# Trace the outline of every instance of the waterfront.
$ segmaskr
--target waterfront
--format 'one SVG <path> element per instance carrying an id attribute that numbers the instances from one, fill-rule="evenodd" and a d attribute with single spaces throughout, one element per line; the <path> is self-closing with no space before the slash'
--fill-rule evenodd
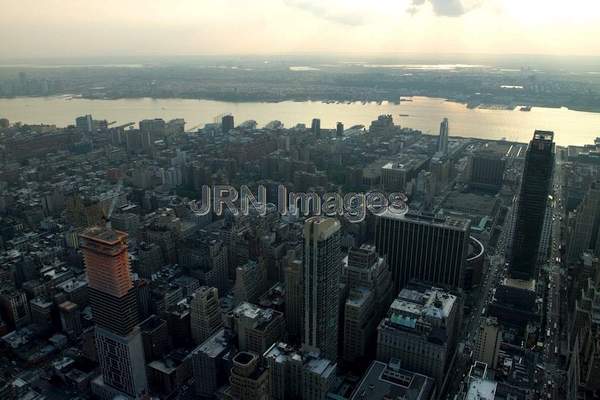
<path id="1" fill-rule="evenodd" d="M 436 98 L 416 97 L 398 104 L 388 103 L 353 103 L 293 102 L 265 103 L 257 102 L 235 103 L 205 100 L 183 99 L 152 99 L 148 98 L 105 100 L 57 97 L 19 97 L 8 99 L 0 99 L 0 117 L 6 117 L 12 122 L 21 121 L 25 123 L 47 123 L 62 126 L 73 124 L 75 117 L 91 113 L 95 119 L 106 119 L 120 124 L 158 117 L 166 119 L 185 118 L 187 129 L 215 121 L 218 116 L 227 113 L 234 114 L 237 124 L 249 119 L 256 120 L 260 127 L 273 120 L 281 120 L 288 128 L 300 123 L 310 124 L 311 118 L 321 118 L 321 127 L 333 129 L 337 121 L 342 121 L 346 128 L 360 124 L 367 126 L 380 114 L 392 114 L 396 123 L 404 126 L 421 130 L 426 133 L 437 133 L 440 121 L 445 117 L 449 118 L 451 135 L 492 139 L 504 138 L 527 143 L 535 129 L 554 130 L 556 134 L 556 142 L 560 145 L 591 143 L 600 133 L 600 113 L 579 112 L 565 109 L 535 107 L 529 112 L 495 109 L 469 109 L 463 104 Z"/>

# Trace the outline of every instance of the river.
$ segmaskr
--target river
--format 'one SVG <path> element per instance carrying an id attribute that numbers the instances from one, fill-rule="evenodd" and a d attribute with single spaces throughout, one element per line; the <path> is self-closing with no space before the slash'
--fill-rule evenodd
<path id="1" fill-rule="evenodd" d="M 239 103 L 188 99 L 152 99 L 148 98 L 104 100 L 58 97 L 21 97 L 0 100 L 0 117 L 8 118 L 12 122 L 21 121 L 25 123 L 46 123 L 61 126 L 73 124 L 75 117 L 91 113 L 95 119 L 105 119 L 120 124 L 137 121 L 147 118 L 185 118 L 187 129 L 215 121 L 217 116 L 227 113 L 234 114 L 236 124 L 252 119 L 261 126 L 273 120 L 281 120 L 287 128 L 303 122 L 309 126 L 312 118 L 320 118 L 322 128 L 334 128 L 337 121 L 343 122 L 346 128 L 360 124 L 367 125 L 380 114 L 392 114 L 396 123 L 403 126 L 421 130 L 426 133 L 437 133 L 440 121 L 447 116 L 450 123 L 450 135 L 491 139 L 503 138 L 523 142 L 529 141 L 535 129 L 554 130 L 556 142 L 561 145 L 590 144 L 600 133 L 600 113 L 579 112 L 565 109 L 535 107 L 529 112 L 514 110 L 486 109 L 468 109 L 466 105 L 437 98 L 415 97 L 397 104 L 387 103 L 326 103 L 314 101 L 298 102 L 287 101 L 276 103 L 248 102 Z"/>

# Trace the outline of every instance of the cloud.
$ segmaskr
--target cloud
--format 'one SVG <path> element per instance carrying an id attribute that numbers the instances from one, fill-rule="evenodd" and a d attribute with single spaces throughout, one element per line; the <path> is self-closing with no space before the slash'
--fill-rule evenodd
<path id="1" fill-rule="evenodd" d="M 353 10 L 346 7 L 343 1 L 334 1 L 333 4 L 329 3 L 329 6 L 326 5 L 327 2 L 323 0 L 283 0 L 285 4 L 302 10 L 320 18 L 333 22 L 350 26 L 357 26 L 365 24 L 366 21 L 364 13 L 357 9 Z"/>
<path id="2" fill-rule="evenodd" d="M 453 17 L 457 17 L 465 14 L 477 8 L 482 4 L 483 0 L 413 0 L 407 10 L 408 13 L 412 15 L 416 14 L 427 1 L 431 4 L 434 14 L 438 16 Z"/>

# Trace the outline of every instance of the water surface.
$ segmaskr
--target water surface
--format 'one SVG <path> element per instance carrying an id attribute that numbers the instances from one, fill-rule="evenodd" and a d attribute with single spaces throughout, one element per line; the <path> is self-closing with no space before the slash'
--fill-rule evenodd
<path id="1" fill-rule="evenodd" d="M 346 128 L 360 124 L 368 126 L 380 114 L 391 114 L 397 124 L 421 130 L 427 133 L 437 133 L 441 119 L 450 118 L 450 135 L 495 139 L 503 138 L 524 142 L 529 141 L 535 129 L 555 130 L 557 143 L 562 145 L 591 143 L 600 133 L 600 113 L 572 111 L 565 108 L 543 108 L 535 107 L 529 112 L 514 110 L 484 109 L 468 109 L 466 105 L 437 98 L 413 97 L 411 101 L 404 101 L 399 104 L 385 103 L 352 103 L 296 102 L 288 101 L 277 103 L 249 102 L 239 103 L 204 100 L 182 99 L 152 99 L 148 98 L 107 100 L 94 100 L 60 97 L 41 97 L 31 98 L 21 97 L 10 99 L 0 99 L 0 117 L 6 117 L 12 122 L 21 121 L 27 123 L 47 123 L 62 126 L 74 124 L 75 117 L 91 113 L 95 119 L 106 119 L 120 124 L 137 121 L 147 118 L 185 118 L 187 130 L 216 121 L 221 114 L 232 113 L 235 117 L 236 125 L 246 120 L 256 120 L 261 127 L 273 120 L 281 120 L 287 128 L 303 122 L 309 126 L 312 118 L 321 118 L 321 127 L 334 129 L 337 121 L 343 122 Z"/>

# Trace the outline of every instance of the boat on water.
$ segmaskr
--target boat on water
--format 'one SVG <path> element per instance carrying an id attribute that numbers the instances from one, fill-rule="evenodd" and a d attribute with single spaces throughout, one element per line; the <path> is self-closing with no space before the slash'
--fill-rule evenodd
<path id="1" fill-rule="evenodd" d="M 411 115 L 407 114 L 399 114 L 400 117 L 408 117 Z"/>

